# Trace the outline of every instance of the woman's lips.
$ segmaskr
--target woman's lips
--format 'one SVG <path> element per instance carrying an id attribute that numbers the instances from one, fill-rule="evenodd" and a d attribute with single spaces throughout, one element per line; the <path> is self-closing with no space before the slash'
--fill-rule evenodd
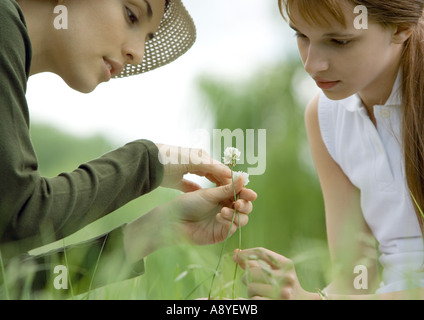
<path id="1" fill-rule="evenodd" d="M 120 74 L 122 72 L 123 68 L 123 64 L 120 63 L 120 62 L 104 57 L 103 60 L 104 60 L 106 77 L 107 81 L 108 81 L 113 77 L 111 76 L 116 76 Z"/>
<path id="2" fill-rule="evenodd" d="M 109 81 L 111 79 L 112 75 L 112 71 L 113 69 L 110 63 L 105 60 L 104 61 L 105 67 L 106 81 Z"/>

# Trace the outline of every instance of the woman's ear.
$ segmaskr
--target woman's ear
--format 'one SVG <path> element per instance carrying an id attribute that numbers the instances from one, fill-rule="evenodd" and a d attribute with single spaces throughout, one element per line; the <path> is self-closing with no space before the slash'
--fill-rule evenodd
<path id="1" fill-rule="evenodd" d="M 409 38 L 412 34 L 413 30 L 410 26 L 396 26 L 394 29 L 393 38 L 392 36 L 393 43 L 400 44 L 402 44 L 409 39 Z"/>

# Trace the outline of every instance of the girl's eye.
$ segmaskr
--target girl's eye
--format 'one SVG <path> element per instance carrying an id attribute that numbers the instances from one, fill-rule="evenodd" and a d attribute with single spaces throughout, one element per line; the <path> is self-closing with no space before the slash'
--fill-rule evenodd
<path id="1" fill-rule="evenodd" d="M 296 38 L 306 38 L 306 36 L 305 35 L 298 32 L 296 32 L 295 35 Z"/>
<path id="2" fill-rule="evenodd" d="M 338 46 L 342 46 L 340 47 L 346 46 L 351 43 L 351 40 L 342 40 L 332 39 L 331 42 Z"/>
<path id="3" fill-rule="evenodd" d="M 128 16 L 129 21 L 133 24 L 137 23 L 138 21 L 138 19 L 136 15 L 127 7 L 125 8 Z"/>

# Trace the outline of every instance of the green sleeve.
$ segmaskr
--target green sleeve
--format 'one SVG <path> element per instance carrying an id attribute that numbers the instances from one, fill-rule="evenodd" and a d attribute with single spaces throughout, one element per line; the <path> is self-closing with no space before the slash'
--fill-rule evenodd
<path id="1" fill-rule="evenodd" d="M 112 231 L 97 238 L 58 249 L 36 256 L 32 256 L 28 254 L 17 256 L 7 260 L 3 265 L 6 282 L 2 278 L 4 272 L 0 273 L 0 299 L 69 299 L 79 295 L 78 299 L 90 298 L 92 290 L 114 283 L 139 276 L 144 273 L 144 260 L 129 264 L 125 256 L 122 230 L 124 225 Z"/>
<path id="2" fill-rule="evenodd" d="M 29 134 L 29 115 L 25 95 L 31 60 L 31 46 L 22 12 L 14 0 L 0 0 L 0 191 L 0 245 L 4 257 L 12 256 L 22 253 L 46 243 L 51 242 L 71 234 L 97 219 L 102 217 L 138 197 L 156 188 L 162 180 L 163 168 L 158 159 L 158 149 L 152 142 L 145 140 L 135 141 L 80 166 L 72 172 L 63 173 L 54 178 L 47 178 L 40 176 L 36 157 Z"/>

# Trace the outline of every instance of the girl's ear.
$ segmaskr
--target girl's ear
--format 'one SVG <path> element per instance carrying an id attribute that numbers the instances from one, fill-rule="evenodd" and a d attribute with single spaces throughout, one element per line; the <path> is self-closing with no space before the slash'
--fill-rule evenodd
<path id="1" fill-rule="evenodd" d="M 407 26 L 398 26 L 394 28 L 393 38 L 392 36 L 393 43 L 399 44 L 403 44 L 404 42 L 408 40 L 411 35 L 413 31 L 413 30 L 411 27 Z"/>

